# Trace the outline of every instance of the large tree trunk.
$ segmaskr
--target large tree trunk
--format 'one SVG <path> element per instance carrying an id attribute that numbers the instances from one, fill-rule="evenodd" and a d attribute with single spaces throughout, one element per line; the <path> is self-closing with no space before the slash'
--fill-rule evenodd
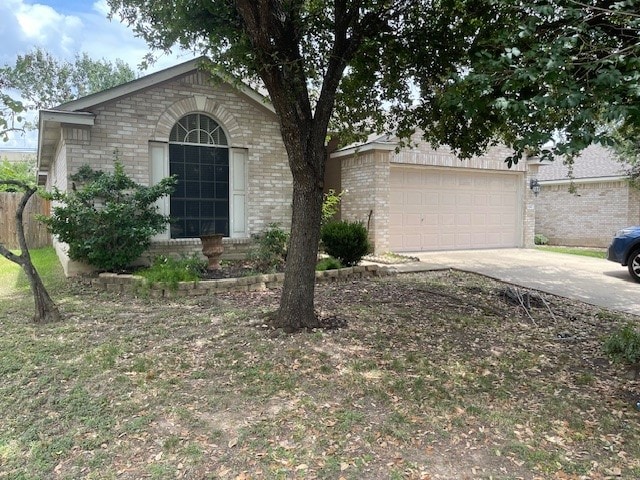
<path id="1" fill-rule="evenodd" d="M 323 199 L 323 178 L 317 176 L 317 172 L 308 167 L 301 172 L 294 172 L 293 187 L 293 204 L 291 237 L 289 243 L 285 276 L 280 306 L 273 323 L 276 328 L 282 328 L 286 331 L 291 332 L 306 328 L 314 328 L 320 326 L 314 307 L 315 271 L 320 234 L 321 207 Z M 310 158 L 303 159 L 307 165 L 324 166 L 324 158 L 316 158 L 325 155 L 323 145 L 307 153 Z"/>
<path id="2" fill-rule="evenodd" d="M 33 321 L 37 323 L 44 323 L 58 321 L 61 317 L 57 307 L 49 295 L 40 277 L 31 260 L 24 232 L 23 217 L 23 213 L 27 203 L 36 190 L 36 189 L 27 185 L 22 182 L 10 180 L 0 180 L 0 184 L 5 184 L 17 186 L 25 192 L 16 212 L 15 218 L 18 240 L 21 250 L 21 255 L 16 255 L 0 244 L 0 253 L 9 260 L 21 266 L 27 278 L 34 296 L 35 310 Z"/>
<path id="3" fill-rule="evenodd" d="M 244 23 L 244 27 L 254 50 L 257 70 L 267 89 L 279 119 L 284 144 L 288 154 L 293 180 L 293 201 L 292 228 L 280 307 L 272 323 L 275 327 L 290 331 L 320 326 L 314 309 L 315 270 L 320 233 L 320 225 L 325 163 L 325 141 L 338 87 L 348 61 L 353 55 L 361 41 L 360 35 L 355 33 L 356 29 L 364 28 L 359 22 L 359 8 L 348 9 L 345 1 L 337 1 L 335 5 L 336 25 L 334 51 L 328 61 L 319 96 L 313 108 L 308 88 L 309 84 L 305 69 L 305 60 L 301 55 L 299 46 L 304 40 L 298 21 L 302 2 L 284 2 L 277 0 L 236 0 L 235 5 Z"/>

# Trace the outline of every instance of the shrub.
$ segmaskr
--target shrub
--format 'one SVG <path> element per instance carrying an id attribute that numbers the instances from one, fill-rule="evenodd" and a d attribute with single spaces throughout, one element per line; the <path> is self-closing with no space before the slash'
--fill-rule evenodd
<path id="1" fill-rule="evenodd" d="M 321 238 L 325 251 L 331 256 L 339 260 L 345 266 L 352 266 L 357 264 L 361 259 L 365 255 L 369 252 L 370 248 L 367 231 L 361 222 L 353 222 L 341 221 L 339 222 L 331 222 L 323 226 L 321 230 Z"/>
<path id="2" fill-rule="evenodd" d="M 549 242 L 549 240 L 545 235 L 541 234 L 536 234 L 534 237 L 534 241 L 535 245 L 547 245 Z"/>
<path id="3" fill-rule="evenodd" d="M 196 255 L 176 259 L 164 256 L 159 256 L 155 258 L 151 266 L 136 273 L 136 275 L 143 277 L 149 286 L 158 283 L 163 283 L 167 284 L 172 288 L 177 288 L 179 282 L 198 281 L 206 270 L 207 262 Z"/>
<path id="4" fill-rule="evenodd" d="M 640 330 L 635 329 L 633 324 L 629 323 L 624 326 L 613 333 L 604 341 L 604 351 L 615 360 L 634 364 L 640 362 Z"/>
<path id="5" fill-rule="evenodd" d="M 321 224 L 325 225 L 333 219 L 337 213 L 341 202 L 342 196 L 345 192 L 336 193 L 334 189 L 330 189 L 323 197 L 322 212 L 322 217 Z"/>
<path id="6" fill-rule="evenodd" d="M 257 246 L 248 255 L 249 260 L 254 262 L 257 270 L 263 272 L 270 272 L 275 271 L 282 267 L 286 261 L 287 245 L 289 238 L 289 234 L 282 229 L 278 224 L 271 223 L 266 231 L 256 236 Z"/>
<path id="7" fill-rule="evenodd" d="M 321 260 L 317 263 L 316 267 L 316 271 L 322 271 L 338 269 L 342 268 L 340 261 L 332 257 L 328 257 Z"/>
<path id="8" fill-rule="evenodd" d="M 53 214 L 49 217 L 39 217 L 58 238 L 69 245 L 69 256 L 74 260 L 83 261 L 99 269 L 117 271 L 125 268 L 148 248 L 152 236 L 165 228 L 168 218 L 158 213 L 155 204 L 156 200 L 171 193 L 175 184 L 175 178 L 165 178 L 159 184 L 149 187 L 139 185 L 125 175 L 123 166 L 116 160 L 113 174 L 95 171 L 87 166 L 83 167 L 77 175 L 70 177 L 74 183 L 73 191 L 66 193 L 57 190 L 45 196 L 62 204 L 53 207 Z"/>

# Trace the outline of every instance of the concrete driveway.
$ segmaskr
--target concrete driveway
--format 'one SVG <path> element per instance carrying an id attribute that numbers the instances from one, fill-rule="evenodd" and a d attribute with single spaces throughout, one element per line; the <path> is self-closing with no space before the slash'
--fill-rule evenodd
<path id="1" fill-rule="evenodd" d="M 640 284 L 633 281 L 628 274 L 627 268 L 606 260 L 530 249 L 497 249 L 487 250 L 409 253 L 419 258 L 422 262 L 398 266 L 398 270 L 452 268 L 481 274 L 510 283 L 614 310 L 640 315 Z"/>

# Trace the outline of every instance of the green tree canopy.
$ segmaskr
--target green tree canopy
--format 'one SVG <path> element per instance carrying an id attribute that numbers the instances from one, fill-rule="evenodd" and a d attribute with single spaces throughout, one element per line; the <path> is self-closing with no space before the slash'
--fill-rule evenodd
<path id="1" fill-rule="evenodd" d="M 9 95 L 3 92 L 2 89 L 6 88 L 2 78 L 0 75 L 0 138 L 7 142 L 9 138 L 9 133 L 17 131 L 23 131 L 22 122 L 23 120 L 22 113 L 24 109 L 22 102 L 16 100 Z"/>
<path id="2" fill-rule="evenodd" d="M 483 2 L 393 0 L 250 0 L 195 2 L 188 0 L 169 2 L 157 0 L 108 0 L 112 13 L 124 19 L 156 50 L 166 51 L 177 45 L 206 54 L 221 68 L 245 80 L 258 79 L 266 88 L 278 116 L 293 178 L 293 201 L 292 228 L 281 303 L 273 325 L 291 330 L 318 325 L 313 306 L 316 252 L 319 238 L 325 158 L 325 141 L 330 122 L 335 129 L 362 134 L 385 128 L 396 130 L 415 102 L 415 85 L 435 82 L 458 63 L 474 31 L 473 22 L 451 21 L 458 15 L 462 21 L 477 15 L 481 20 L 489 15 Z"/>
<path id="3" fill-rule="evenodd" d="M 10 161 L 5 158 L 0 160 L 0 180 L 15 180 L 30 187 L 34 186 L 36 182 L 36 167 L 35 156 L 31 156 L 27 161 L 13 162 Z M 0 191 L 19 192 L 25 189 L 20 185 L 5 184 L 0 186 Z"/>
<path id="4" fill-rule="evenodd" d="M 544 156 L 561 155 L 572 157 L 592 143 L 613 144 L 620 135 L 629 138 L 640 122 L 640 1 L 562 0 L 510 1 L 493 0 L 485 2 L 493 9 L 494 17 L 480 24 L 465 60 L 438 85 L 422 85 L 421 103 L 416 109 L 416 123 L 422 127 L 431 141 L 450 145 L 465 157 L 479 153 L 490 143 L 500 140 L 516 149 L 515 161 L 527 152 L 542 152 Z"/>
<path id="5" fill-rule="evenodd" d="M 6 142 L 9 132 L 35 128 L 35 126 L 25 121 L 25 113 L 45 108 L 50 108 L 80 97 L 107 89 L 132 80 L 136 78 L 136 72 L 120 59 L 113 62 L 105 60 L 93 60 L 85 53 L 76 55 L 73 61 L 60 60 L 42 48 L 36 48 L 23 55 L 18 55 L 15 64 L 0 66 L 0 135 Z"/>

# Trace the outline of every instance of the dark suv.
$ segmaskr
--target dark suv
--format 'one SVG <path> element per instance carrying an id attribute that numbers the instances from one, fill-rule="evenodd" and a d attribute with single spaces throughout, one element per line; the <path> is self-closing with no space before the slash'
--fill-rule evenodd
<path id="1" fill-rule="evenodd" d="M 608 250 L 607 259 L 628 267 L 629 272 L 631 276 L 636 282 L 640 282 L 640 226 L 628 227 L 617 232 Z"/>

